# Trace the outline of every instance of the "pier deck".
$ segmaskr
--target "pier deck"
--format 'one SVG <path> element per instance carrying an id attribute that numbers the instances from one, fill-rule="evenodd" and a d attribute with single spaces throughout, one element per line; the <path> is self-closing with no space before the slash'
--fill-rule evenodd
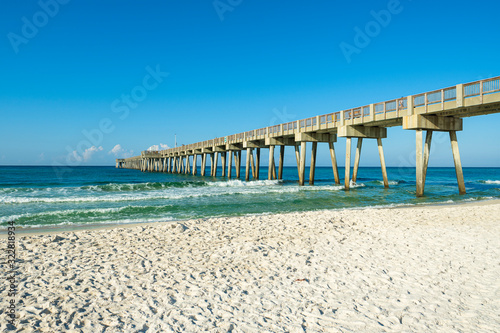
<path id="1" fill-rule="evenodd" d="M 294 146 L 300 186 L 305 184 L 306 142 L 312 142 L 311 162 L 309 178 L 309 184 L 314 184 L 315 163 L 318 142 L 328 143 L 335 183 L 340 184 L 340 180 L 334 146 L 338 137 L 346 137 L 346 146 L 344 186 L 348 191 L 351 178 L 351 139 L 357 137 L 357 146 L 352 175 L 352 181 L 356 182 L 363 139 L 376 139 L 381 163 L 384 186 L 388 187 L 388 182 L 382 140 L 387 137 L 387 127 L 401 126 L 406 130 L 414 130 L 416 134 L 416 196 L 423 196 L 433 131 L 448 131 L 456 170 L 459 193 L 465 193 L 465 188 L 456 132 L 463 130 L 463 118 L 500 112 L 500 77 L 487 79 L 377 103 L 253 130 L 159 151 L 143 151 L 140 156 L 116 160 L 116 168 L 127 168 L 153 172 L 190 173 L 197 174 L 197 159 L 201 156 L 201 176 L 205 176 L 207 160 L 210 156 L 211 165 L 210 176 L 217 176 L 218 156 L 222 163 L 222 176 L 231 178 L 233 157 L 236 168 L 236 177 L 240 178 L 242 151 L 246 149 L 245 180 L 249 180 L 251 170 L 253 179 L 259 179 L 260 151 L 263 147 L 269 149 L 269 166 L 268 179 L 281 179 L 283 174 L 283 159 L 286 146 Z M 277 173 L 274 157 L 275 145 L 280 147 L 278 169 Z M 422 131 L 426 131 L 425 146 Z"/>

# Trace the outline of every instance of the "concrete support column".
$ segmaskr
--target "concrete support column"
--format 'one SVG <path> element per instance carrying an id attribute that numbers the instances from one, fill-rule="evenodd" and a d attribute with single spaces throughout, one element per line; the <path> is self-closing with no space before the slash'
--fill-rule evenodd
<path id="1" fill-rule="evenodd" d="M 259 180 L 260 168 L 260 148 L 256 148 L 256 156 L 255 160 L 256 164 L 255 171 L 256 169 L 255 178 L 255 179 Z"/>
<path id="2" fill-rule="evenodd" d="M 193 175 L 197 175 L 197 156 L 198 158 L 197 154 L 194 154 L 193 157 Z"/>
<path id="3" fill-rule="evenodd" d="M 383 178 L 384 187 L 387 188 L 389 187 L 388 179 L 387 174 L 385 160 L 382 143 L 382 139 L 381 138 L 377 138 L 377 141 L 379 154 L 381 165 L 381 167 Z"/>
<path id="4" fill-rule="evenodd" d="M 217 177 L 217 170 L 218 158 L 218 154 L 219 153 L 215 152 L 214 159 L 214 165 L 213 176 L 216 177 Z"/>
<path id="5" fill-rule="evenodd" d="M 205 171 L 206 167 L 206 158 L 207 154 L 205 153 L 203 153 L 202 156 L 201 174 L 204 178 L 205 174 L 206 170 Z"/>
<path id="6" fill-rule="evenodd" d="M 314 185 L 315 171 L 315 166 L 317 151 L 317 145 L 318 143 L 314 141 L 313 143 L 312 141 L 311 159 L 310 166 L 309 185 Z"/>
<path id="7" fill-rule="evenodd" d="M 274 145 L 270 145 L 269 150 L 269 157 L 268 176 L 268 180 L 272 180 L 273 178 L 274 160 L 274 150 L 275 146 Z"/>
<path id="8" fill-rule="evenodd" d="M 299 185 L 303 186 L 304 185 L 305 177 L 305 172 L 306 152 L 306 142 L 304 141 L 301 142 L 300 155 L 300 161 L 299 180 Z"/>
<path id="9" fill-rule="evenodd" d="M 240 179 L 241 167 L 241 161 L 242 151 L 236 151 L 235 161 L 236 167 L 236 178 Z"/>
<path id="10" fill-rule="evenodd" d="M 245 175 L 245 181 L 249 181 L 250 169 L 250 164 L 251 152 L 251 148 L 247 148 L 246 160 Z"/>
<path id="11" fill-rule="evenodd" d="M 431 145 L 433 131 L 431 130 L 427 130 L 426 133 L 426 138 L 424 147 L 424 151 L 423 160 L 424 158 L 423 164 L 424 162 L 423 181 L 425 187 L 426 175 L 429 161 Z"/>
<path id="12" fill-rule="evenodd" d="M 280 146 L 279 166 L 278 169 L 278 179 L 283 179 L 283 167 L 284 161 L 285 145 L 281 145 L 283 146 Z"/>
<path id="13" fill-rule="evenodd" d="M 220 155 L 221 155 L 222 169 L 221 176 L 224 177 L 226 176 L 226 160 L 227 152 L 221 152 Z"/>
<path id="14" fill-rule="evenodd" d="M 300 180 L 300 152 L 299 145 L 296 144 L 295 147 L 295 154 L 297 166 L 298 176 Z"/>
<path id="15" fill-rule="evenodd" d="M 255 160 L 253 152 L 253 147 L 251 150 L 250 160 L 252 173 L 252 179 L 256 179 L 256 169 Z"/>
<path id="16" fill-rule="evenodd" d="M 334 176 L 335 184 L 340 184 L 340 182 L 338 168 L 335 151 L 334 148 L 334 144 L 333 142 L 329 142 L 329 149 L 332 163 L 332 167 Z"/>
<path id="17" fill-rule="evenodd" d="M 465 194 L 466 192 L 463 173 L 459 151 L 457 139 L 456 131 L 450 131 L 449 133 L 453 155 L 456 173 L 459 190 L 459 194 Z"/>
<path id="18" fill-rule="evenodd" d="M 228 166 L 227 171 L 227 175 L 228 179 L 231 179 L 232 175 L 232 166 L 233 154 L 233 150 L 229 151 Z"/>
<path id="19" fill-rule="evenodd" d="M 358 138 L 357 141 L 357 147 L 356 152 L 354 165 L 353 172 L 352 180 L 355 184 L 356 183 L 359 166 L 360 158 L 361 151 L 363 138 Z"/>
<path id="20" fill-rule="evenodd" d="M 424 192 L 423 165 L 422 147 L 423 141 L 422 132 L 424 132 L 420 129 L 417 129 L 416 132 L 416 196 L 418 197 L 422 197 Z"/>
<path id="21" fill-rule="evenodd" d="M 345 190 L 349 190 L 350 188 L 350 168 L 351 148 L 351 139 L 352 138 L 348 137 L 346 139 L 346 149 L 345 168 L 345 177 L 344 181 L 345 185 Z"/>
<path id="22" fill-rule="evenodd" d="M 215 154 L 217 153 L 211 153 L 210 155 L 211 163 L 211 167 L 210 176 L 213 176 L 214 174 L 214 166 Z"/>

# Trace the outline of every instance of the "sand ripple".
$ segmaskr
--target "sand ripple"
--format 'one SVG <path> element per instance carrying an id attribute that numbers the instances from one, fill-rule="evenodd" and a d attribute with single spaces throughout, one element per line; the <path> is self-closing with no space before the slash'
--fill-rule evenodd
<path id="1" fill-rule="evenodd" d="M 500 203 L 486 205 L 471 204 L 458 206 L 328 211 L 234 218 L 207 219 L 156 225 L 24 237 L 19 240 L 21 282 L 20 289 L 19 321 L 25 332 L 183 332 L 391 332 L 432 331 L 489 332 L 500 331 Z M 0 330 L 5 331 L 5 321 L 1 321 Z"/>

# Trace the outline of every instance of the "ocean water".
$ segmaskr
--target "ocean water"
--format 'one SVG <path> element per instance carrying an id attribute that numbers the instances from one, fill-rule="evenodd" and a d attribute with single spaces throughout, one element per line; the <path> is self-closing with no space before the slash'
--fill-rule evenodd
<path id="1" fill-rule="evenodd" d="M 284 181 L 261 180 L 248 182 L 232 179 L 158 173 L 143 173 L 137 170 L 119 169 L 112 167 L 68 167 L 63 175 L 52 167 L 0 166 L 0 228 L 7 228 L 7 221 L 16 220 L 18 227 L 39 228 L 165 221 L 200 218 L 328 209 L 393 206 L 459 202 L 500 198 L 500 168 L 464 168 L 467 195 L 459 195 L 454 168 L 429 168 L 426 182 L 425 197 L 415 198 L 415 168 L 387 168 L 391 188 L 384 190 L 380 168 L 359 168 L 357 183 L 347 193 L 342 186 L 334 185 L 332 167 L 317 167 L 315 186 L 298 186 L 298 176 L 296 167 L 284 167 Z M 260 179 L 267 179 L 267 167 L 260 170 Z M 339 168 L 340 175 L 344 175 L 344 168 Z"/>

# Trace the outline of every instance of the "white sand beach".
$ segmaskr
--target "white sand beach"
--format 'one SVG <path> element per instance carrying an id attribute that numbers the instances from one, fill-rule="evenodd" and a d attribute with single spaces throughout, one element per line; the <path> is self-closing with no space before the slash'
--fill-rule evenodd
<path id="1" fill-rule="evenodd" d="M 179 222 L 39 235 L 18 236 L 19 278 L 18 331 L 27 332 L 294 332 L 500 332 L 500 201 L 489 201 L 457 205 L 380 209 L 341 210 L 196 220 Z M 1 320 L 0 329 L 6 332 L 6 320 Z"/>

